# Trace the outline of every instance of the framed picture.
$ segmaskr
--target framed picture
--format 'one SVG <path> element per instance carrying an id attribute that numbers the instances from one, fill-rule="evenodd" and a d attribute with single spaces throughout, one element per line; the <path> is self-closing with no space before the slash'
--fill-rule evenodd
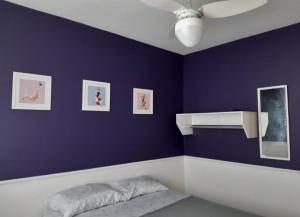
<path id="1" fill-rule="evenodd" d="M 133 91 L 133 114 L 153 114 L 153 90 L 143 89 L 134 88 Z"/>
<path id="2" fill-rule="evenodd" d="M 110 111 L 110 83 L 101 82 L 95 81 L 83 80 L 83 84 L 82 105 L 82 110 L 85 111 Z"/>
<path id="3" fill-rule="evenodd" d="M 12 99 L 12 109 L 33 110 L 51 110 L 51 93 L 52 77 L 50 76 L 41 75 L 25 73 L 17 72 L 13 72 L 13 76 Z"/>

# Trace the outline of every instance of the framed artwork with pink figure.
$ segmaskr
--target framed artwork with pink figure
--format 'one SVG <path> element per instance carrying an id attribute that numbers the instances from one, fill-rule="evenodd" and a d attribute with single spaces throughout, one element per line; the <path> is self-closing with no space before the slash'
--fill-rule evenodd
<path id="1" fill-rule="evenodd" d="M 12 100 L 12 109 L 31 110 L 51 110 L 51 93 L 52 77 L 50 76 L 41 75 L 26 73 L 17 72 L 13 72 L 13 77 Z"/>
<path id="2" fill-rule="evenodd" d="M 134 88 L 133 91 L 133 114 L 153 114 L 153 90 L 144 89 Z"/>
<path id="3" fill-rule="evenodd" d="M 82 103 L 82 110 L 85 111 L 110 111 L 110 83 L 100 82 L 97 81 L 83 80 L 83 84 Z"/>

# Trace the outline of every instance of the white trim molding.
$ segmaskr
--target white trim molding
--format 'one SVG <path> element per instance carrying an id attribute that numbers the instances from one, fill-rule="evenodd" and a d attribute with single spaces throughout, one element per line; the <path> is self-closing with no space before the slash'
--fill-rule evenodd
<path id="1" fill-rule="evenodd" d="M 0 217 L 40 217 L 41 215 L 43 205 L 45 200 L 54 193 L 73 186 L 94 182 L 109 182 L 140 175 L 149 175 L 158 179 L 169 186 L 180 191 L 184 191 L 183 157 L 170 157 L 172 158 L 167 158 L 117 165 L 91 169 L 64 173 L 19 179 L 4 181 L 0 182 Z M 177 171 L 167 173 L 165 171 Z"/>
<path id="2" fill-rule="evenodd" d="M 300 198 L 300 173 L 299 171 L 267 167 L 216 160 L 194 157 L 185 156 L 184 161 L 185 187 L 185 191 L 196 196 L 222 204 L 231 207 L 257 214 L 261 216 L 272 217 L 300 217 L 300 208 L 299 204 Z"/>
<path id="3" fill-rule="evenodd" d="M 22 217 L 26 216 L 35 217 L 40 217 L 44 200 L 56 192 L 77 185 L 93 182 L 108 182 L 139 175 L 146 174 L 156 178 L 172 188 L 215 202 L 238 209 L 268 217 L 300 217 L 300 207 L 298 204 L 300 200 L 300 172 L 298 171 L 259 166 L 215 160 L 186 156 L 173 157 L 111 166 L 78 171 L 42 176 L 20 179 L 5 181 L 0 182 L 0 217 Z"/>

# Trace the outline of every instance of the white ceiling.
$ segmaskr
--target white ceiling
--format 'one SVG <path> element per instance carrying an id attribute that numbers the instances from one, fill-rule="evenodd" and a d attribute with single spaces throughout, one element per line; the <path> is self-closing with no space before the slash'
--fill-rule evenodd
<path id="1" fill-rule="evenodd" d="M 169 13 L 151 8 L 143 4 L 138 0 L 7 0 L 7 1 L 72 20 L 81 23 L 120 35 L 183 55 L 246 37 L 300 22 L 300 0 L 269 0 L 268 4 L 260 8 L 242 15 L 237 16 L 224 19 L 205 19 L 205 28 L 203 37 L 199 45 L 193 48 L 186 48 L 175 39 L 169 38 L 169 30 L 175 21 L 175 16 Z M 199 8 L 203 3 L 213 2 L 210 0 L 193 0 L 193 8 Z M 177 0 L 180 2 L 186 2 L 183 0 Z"/>

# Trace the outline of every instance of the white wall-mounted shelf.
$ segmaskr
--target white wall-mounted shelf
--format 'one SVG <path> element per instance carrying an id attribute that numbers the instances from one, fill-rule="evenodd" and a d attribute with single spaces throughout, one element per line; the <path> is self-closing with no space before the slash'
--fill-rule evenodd
<path id="1" fill-rule="evenodd" d="M 200 113 L 178 114 L 176 116 L 176 123 L 182 134 L 183 135 L 193 135 L 193 128 L 203 128 L 236 129 L 243 129 L 248 139 L 249 138 L 255 138 L 258 136 L 257 131 L 257 112 L 241 111 L 235 111 L 233 112 L 228 112 L 206 113 Z"/>

